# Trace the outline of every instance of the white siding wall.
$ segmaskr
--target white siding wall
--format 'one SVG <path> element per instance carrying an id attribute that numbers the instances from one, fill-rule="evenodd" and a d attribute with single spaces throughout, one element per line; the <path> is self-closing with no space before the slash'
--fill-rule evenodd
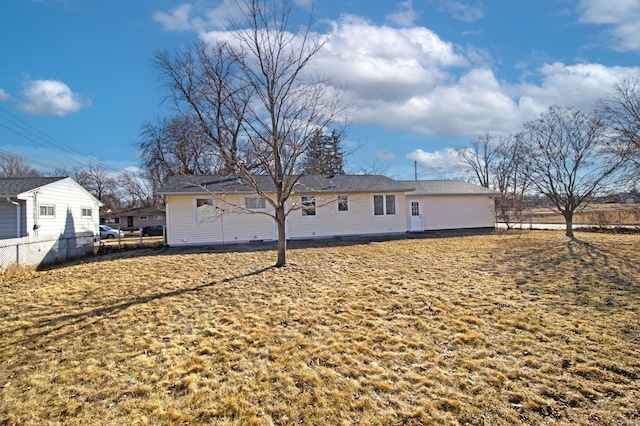
<path id="1" fill-rule="evenodd" d="M 421 201 L 423 212 L 422 218 L 424 230 L 471 228 L 495 227 L 495 218 L 494 201 L 490 197 L 484 196 L 431 196 L 429 197 L 408 197 L 415 199 L 420 199 Z M 407 225 L 409 222 L 409 210 L 406 215 Z"/>
<path id="2" fill-rule="evenodd" d="M 200 222 L 196 220 L 195 205 L 197 198 L 210 198 L 205 195 L 171 195 L 166 197 L 167 227 L 168 244 L 173 246 L 194 245 L 203 245 L 213 243 L 222 243 L 245 242 L 255 240 L 272 240 L 276 238 L 275 223 L 271 217 L 261 214 L 251 214 L 236 208 L 244 203 L 244 196 L 227 196 L 226 201 L 214 199 L 217 214 L 214 220 Z M 301 210 L 295 210 L 290 213 L 288 219 L 288 234 L 291 239 L 329 237 L 344 235 L 364 235 L 406 232 L 405 210 L 406 200 L 403 193 L 394 193 L 396 200 L 396 215 L 375 216 L 373 209 L 373 194 L 349 194 L 348 199 L 349 210 L 346 212 L 338 211 L 337 195 L 317 197 L 315 216 L 302 216 Z M 300 204 L 300 195 L 294 195 L 289 202 Z"/>
<path id="3" fill-rule="evenodd" d="M 271 240 L 273 236 L 273 219 L 267 215 L 242 211 L 235 206 L 242 206 L 244 202 L 244 196 L 227 196 L 226 202 L 220 199 L 214 199 L 217 214 L 213 220 L 201 221 L 196 220 L 196 198 L 211 198 L 206 195 L 196 196 L 192 195 L 178 196 L 166 196 L 166 211 L 168 244 L 173 246 L 190 245 L 203 245 L 213 243 L 223 243 L 244 242 L 258 240 Z"/>
<path id="4" fill-rule="evenodd" d="M 27 230 L 28 234 L 42 235 L 70 235 L 80 232 L 87 232 L 98 233 L 99 217 L 99 203 L 81 187 L 70 179 L 64 179 L 48 185 L 40 189 L 37 194 L 30 193 L 26 201 L 26 211 Z M 55 206 L 55 217 L 41 217 L 38 210 L 41 205 Z M 83 208 L 92 208 L 92 217 L 81 217 L 81 209 Z M 38 229 L 34 231 L 34 224 L 38 224 Z"/>
<path id="5" fill-rule="evenodd" d="M 405 232 L 406 228 L 404 212 L 406 201 L 403 193 L 389 193 L 395 195 L 396 203 L 396 215 L 374 216 L 373 194 L 348 194 L 348 212 L 338 211 L 337 195 L 317 195 L 316 200 L 316 216 L 303 216 L 301 210 L 292 211 L 289 216 L 289 226 L 291 238 L 301 238 L 330 237 L 344 235 L 367 235 Z M 300 195 L 294 195 L 291 200 L 299 205 L 301 201 Z M 384 195 L 387 193 L 380 193 L 375 195 Z"/>

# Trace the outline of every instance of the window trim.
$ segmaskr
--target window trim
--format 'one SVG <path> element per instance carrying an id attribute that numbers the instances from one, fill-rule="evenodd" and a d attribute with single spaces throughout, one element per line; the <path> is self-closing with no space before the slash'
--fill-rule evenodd
<path id="1" fill-rule="evenodd" d="M 145 216 L 139 216 L 139 221 L 147 221 L 149 220 L 148 215 L 143 215 Z"/>
<path id="2" fill-rule="evenodd" d="M 81 207 L 81 218 L 91 218 L 93 217 L 92 212 L 93 214 L 93 208 L 91 207 Z M 88 215 L 86 214 L 87 210 L 89 214 Z"/>
<path id="3" fill-rule="evenodd" d="M 215 221 L 216 217 L 216 211 L 215 202 L 213 198 L 197 198 L 197 196 L 194 200 L 195 206 L 194 215 L 195 213 L 195 222 L 208 222 Z M 200 217 L 198 208 L 206 204 L 211 206 L 211 215 L 204 217 Z M 201 201 L 205 201 L 204 202 L 200 204 Z"/>
<path id="4" fill-rule="evenodd" d="M 316 217 L 317 215 L 316 197 L 312 195 L 310 196 L 301 196 L 301 215 L 304 217 Z"/>
<path id="5" fill-rule="evenodd" d="M 337 211 L 340 213 L 348 213 L 349 211 L 349 196 L 347 195 L 338 195 L 337 198 Z M 341 206 L 345 206 L 342 209 Z"/>
<path id="6" fill-rule="evenodd" d="M 397 200 L 396 194 L 373 194 L 373 216 L 397 216 L 397 203 L 396 198 Z M 382 203 L 382 212 L 378 214 L 376 211 L 376 197 L 381 197 Z M 393 213 L 389 213 L 389 203 L 388 201 L 390 197 L 393 197 Z"/>
<path id="7" fill-rule="evenodd" d="M 39 204 L 39 212 L 38 217 L 43 218 L 55 218 L 55 204 Z M 44 208 L 46 209 L 44 214 L 42 213 L 42 209 Z M 47 214 L 49 213 L 49 209 L 51 209 L 52 214 Z"/>
<path id="8" fill-rule="evenodd" d="M 265 198 L 256 196 L 257 197 L 244 197 L 245 207 L 248 210 L 266 210 L 267 206 L 266 200 Z M 253 206 L 249 206 L 248 200 L 252 200 L 256 201 L 257 207 Z"/>

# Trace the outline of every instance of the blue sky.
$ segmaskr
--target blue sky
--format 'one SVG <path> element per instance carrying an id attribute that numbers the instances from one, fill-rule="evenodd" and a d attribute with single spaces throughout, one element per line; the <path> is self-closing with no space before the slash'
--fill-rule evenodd
<path id="1" fill-rule="evenodd" d="M 416 160 L 421 178 L 452 177 L 457 173 L 453 149 L 467 145 L 470 139 L 486 132 L 512 132 L 553 104 L 568 105 L 584 111 L 591 109 L 596 99 L 607 93 L 618 78 L 640 75 L 640 0 L 542 0 L 530 1 L 496 0 L 474 1 L 461 0 L 315 0 L 315 30 L 328 36 L 328 44 L 313 66 L 345 92 L 351 103 L 346 143 L 358 148 L 347 160 L 350 169 L 376 169 L 398 179 L 412 179 Z M 171 113 L 169 104 L 162 102 L 167 94 L 151 61 L 156 52 L 190 46 L 199 38 L 208 40 L 225 31 L 229 16 L 234 16 L 234 0 L 180 2 L 164 0 L 13 0 L 0 3 L 0 149 L 35 162 L 31 166 L 46 171 L 54 167 L 74 168 L 95 161 L 115 171 L 139 165 L 133 141 L 137 140 L 143 123 Z M 308 14 L 310 0 L 295 0 L 294 14 Z"/>

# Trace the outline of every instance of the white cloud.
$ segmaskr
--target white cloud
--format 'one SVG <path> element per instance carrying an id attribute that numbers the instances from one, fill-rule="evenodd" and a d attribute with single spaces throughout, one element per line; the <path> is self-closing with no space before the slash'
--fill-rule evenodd
<path id="1" fill-rule="evenodd" d="M 205 7 L 203 2 L 196 3 L 195 5 L 186 3 L 181 4 L 168 12 L 159 11 L 153 14 L 153 20 L 161 24 L 165 31 L 193 31 L 204 35 L 207 31 L 224 30 L 229 28 L 234 21 L 242 21 L 243 15 L 241 10 L 242 4 L 234 0 L 224 0 L 214 7 Z M 313 0 L 295 0 L 295 3 L 302 7 L 309 7 Z"/>
<path id="2" fill-rule="evenodd" d="M 451 0 L 441 0 L 439 7 L 441 11 L 450 13 L 453 18 L 467 22 L 471 22 L 479 19 L 483 17 L 485 12 L 482 3 L 478 3 L 476 7 L 462 2 Z"/>
<path id="3" fill-rule="evenodd" d="M 587 64 L 567 65 L 563 63 L 557 62 L 552 64 L 544 64 L 537 70 L 542 79 L 540 84 L 524 83 L 506 90 L 519 98 L 519 105 L 521 109 L 542 112 L 550 105 L 557 104 L 570 106 L 583 111 L 588 111 L 594 108 L 594 102 L 611 90 L 613 85 L 620 77 L 632 75 L 640 76 L 640 68 L 609 67 L 599 64 Z"/>
<path id="4" fill-rule="evenodd" d="M 442 41 L 436 34 L 426 28 L 420 27 L 398 29 L 386 26 L 375 26 L 362 18 L 351 15 L 343 15 L 339 20 L 333 23 L 328 42 L 318 58 L 317 65 L 323 73 L 331 77 L 334 84 L 346 87 L 355 94 L 357 98 L 364 101 L 380 99 L 390 102 L 401 100 L 419 91 L 423 91 L 442 83 L 449 77 L 443 68 L 467 66 L 467 60 L 454 48 L 453 44 Z"/>
<path id="5" fill-rule="evenodd" d="M 25 87 L 22 93 L 24 102 L 19 106 L 22 110 L 30 114 L 39 115 L 52 115 L 62 117 L 70 113 L 78 112 L 81 108 L 91 106 L 90 100 L 72 92 L 70 88 L 63 82 L 55 80 L 30 80 L 25 83 Z"/>
<path id="6" fill-rule="evenodd" d="M 428 173 L 431 175 L 438 175 L 443 173 L 447 173 L 461 169 L 462 164 L 459 159 L 457 152 L 454 148 L 446 148 L 440 151 L 428 152 L 421 149 L 418 149 L 406 155 L 406 159 L 417 162 L 419 173 Z"/>
<path id="7" fill-rule="evenodd" d="M 345 90 L 345 100 L 352 105 L 349 109 L 349 121 L 355 125 L 372 125 L 441 137 L 473 137 L 486 132 L 510 132 L 516 130 L 525 122 L 535 118 L 550 105 L 557 104 L 571 106 L 584 111 L 593 108 L 595 100 L 607 92 L 619 76 L 640 75 L 640 68 L 607 67 L 599 64 L 581 64 L 547 63 L 535 70 L 526 69 L 521 82 L 513 83 L 500 80 L 492 68 L 495 64 L 488 51 L 470 46 L 464 49 L 440 38 L 435 32 L 423 27 L 399 28 L 383 25 L 376 25 L 364 18 L 352 15 L 344 15 L 330 25 L 328 40 L 310 70 L 328 79 L 336 88 Z M 200 32 L 201 39 L 210 42 L 216 40 L 237 41 L 229 31 Z M 451 8 L 459 3 L 443 2 Z"/>
<path id="8" fill-rule="evenodd" d="M 408 27 L 413 26 L 415 22 L 419 15 L 413 8 L 412 0 L 408 0 L 398 3 L 397 7 L 397 11 L 391 14 L 386 16 L 386 20 L 391 23 L 400 26 L 404 27 Z"/>
<path id="9" fill-rule="evenodd" d="M 6 91 L 5 93 L 4 89 L 0 88 L 0 101 L 5 101 L 9 99 L 10 97 L 10 96 Z"/>
<path id="10" fill-rule="evenodd" d="M 164 29 L 167 31 L 189 31 L 194 29 L 194 22 L 192 22 L 191 17 L 192 5 L 188 4 L 182 4 L 174 8 L 170 13 L 162 12 L 157 12 L 153 15 L 153 19 L 163 25 Z"/>
<path id="11" fill-rule="evenodd" d="M 612 39 L 611 46 L 616 50 L 624 51 L 635 50 L 640 50 L 640 2 L 637 0 L 580 0 L 578 9 L 581 14 L 580 18 L 580 22 L 591 24 L 610 26 L 610 34 Z"/>

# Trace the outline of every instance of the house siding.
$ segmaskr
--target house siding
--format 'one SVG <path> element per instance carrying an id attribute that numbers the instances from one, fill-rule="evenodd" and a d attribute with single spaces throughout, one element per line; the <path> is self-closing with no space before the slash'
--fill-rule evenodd
<path id="1" fill-rule="evenodd" d="M 422 206 L 422 216 L 423 230 L 455 229 L 464 228 L 474 228 L 495 227 L 495 211 L 493 199 L 486 196 L 423 196 L 421 197 L 407 197 L 410 199 L 420 199 Z M 407 224 L 409 223 L 409 209 L 407 208 L 406 216 Z"/>
<path id="2" fill-rule="evenodd" d="M 59 235 L 68 236 L 80 232 L 87 232 L 98 233 L 99 213 L 99 205 L 95 199 L 87 193 L 77 184 L 69 179 L 63 179 L 41 188 L 35 192 L 29 192 L 26 198 L 26 204 L 29 211 L 26 220 L 30 222 L 28 232 L 37 235 Z M 41 217 L 38 210 L 41 205 L 55 206 L 55 217 Z M 82 208 L 92 208 L 92 217 L 82 217 Z"/>
<path id="3" fill-rule="evenodd" d="M 250 213 L 237 207 L 244 205 L 244 195 L 235 195 L 214 198 L 216 213 L 215 219 L 199 222 L 195 216 L 195 199 L 211 197 L 206 195 L 171 195 L 166 197 L 168 234 L 167 243 L 172 246 L 193 245 L 204 245 L 212 243 L 227 243 L 244 242 L 278 239 L 274 220 L 269 216 L 257 213 Z M 404 208 L 406 201 L 404 193 L 388 193 L 396 196 L 396 215 L 375 216 L 373 208 L 373 194 L 348 194 L 349 211 L 338 211 L 337 195 L 316 195 L 316 216 L 303 216 L 301 209 L 295 209 L 288 215 L 287 230 L 288 238 L 293 239 L 321 238 L 351 235 L 367 235 L 401 233 L 406 231 L 405 225 Z M 290 202 L 300 205 L 300 195 L 293 195 Z M 267 204 L 266 212 L 273 213 L 273 209 Z"/>
<path id="4" fill-rule="evenodd" d="M 339 194 L 348 196 L 348 211 L 338 211 L 338 195 L 316 194 L 316 216 L 303 216 L 301 210 L 293 210 L 289 216 L 289 226 L 291 238 L 312 238 L 354 235 L 364 235 L 402 233 L 406 231 L 403 213 L 406 201 L 404 193 L 383 193 L 396 196 L 396 215 L 374 215 L 373 194 Z M 292 201 L 299 204 L 301 195 L 292 196 Z M 306 196 L 314 194 L 302 194 Z"/>
<path id="5" fill-rule="evenodd" d="M 127 216 L 121 216 L 119 224 L 120 227 L 129 229 L 130 228 L 136 230 L 147 226 L 160 225 L 165 225 L 165 213 L 158 213 L 157 215 L 163 217 L 160 219 L 155 219 L 156 214 Z M 124 225 L 128 225 L 128 217 L 132 217 L 132 226 L 130 227 Z M 141 217 L 146 217 L 148 218 L 146 220 L 142 220 Z"/>
<path id="6" fill-rule="evenodd" d="M 244 204 L 244 196 L 237 195 L 227 196 L 223 198 L 214 198 L 216 214 L 214 219 L 203 221 L 196 220 L 195 203 L 196 198 L 212 198 L 207 195 L 195 195 L 181 196 L 175 195 L 167 196 L 166 209 L 166 214 L 168 233 L 167 243 L 174 246 L 187 245 L 203 245 L 211 243 L 244 242 L 259 240 L 271 240 L 273 236 L 273 219 L 265 214 L 249 213 L 236 207 Z"/>

